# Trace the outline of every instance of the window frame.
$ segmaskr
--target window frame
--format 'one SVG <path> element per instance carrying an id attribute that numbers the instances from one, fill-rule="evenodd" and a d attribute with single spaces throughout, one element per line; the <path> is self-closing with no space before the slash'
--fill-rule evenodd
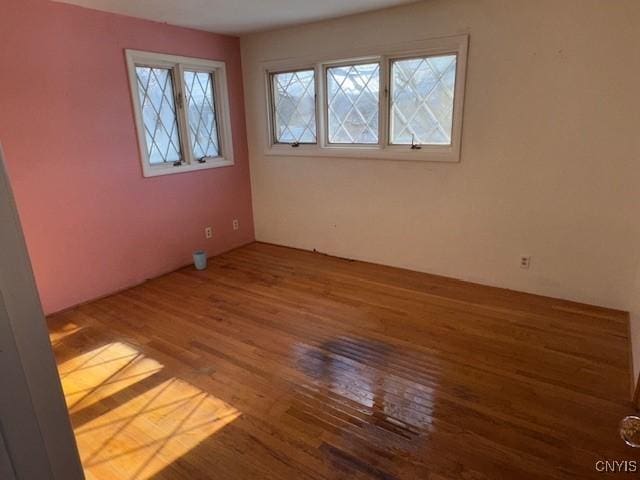
<path id="1" fill-rule="evenodd" d="M 296 62 L 293 64 L 282 62 L 264 71 L 266 77 L 265 88 L 266 110 L 267 136 L 267 141 L 269 148 L 275 152 L 290 152 L 294 150 L 302 152 L 309 152 L 315 150 L 318 145 L 319 122 L 318 97 L 319 85 L 318 72 L 315 64 L 311 63 L 302 63 Z M 286 143 L 276 142 L 275 119 L 276 115 L 272 80 L 272 76 L 276 74 L 289 73 L 309 70 L 314 70 L 314 76 L 315 115 L 316 125 L 316 143 L 298 143 L 295 148 L 292 143 Z"/>
<path id="2" fill-rule="evenodd" d="M 323 78 L 322 80 L 323 96 L 322 110 L 321 114 L 324 121 L 322 130 L 323 134 L 321 145 L 325 148 L 355 148 L 366 147 L 364 148 L 378 147 L 383 143 L 381 119 L 382 105 L 384 102 L 384 95 L 382 78 L 383 72 L 383 57 L 376 56 L 362 58 L 344 60 L 332 62 L 324 62 L 321 66 Z M 371 64 L 379 64 L 379 75 L 378 114 L 378 143 L 338 143 L 329 141 L 329 113 L 328 84 L 327 80 L 328 70 L 335 67 L 355 66 Z"/>
<path id="3" fill-rule="evenodd" d="M 267 96 L 269 104 L 268 120 L 270 127 L 269 133 L 271 145 L 285 146 L 289 147 L 293 146 L 294 142 L 277 142 L 276 121 L 276 115 L 275 94 L 273 80 L 275 75 L 281 74 L 302 72 L 303 71 L 314 71 L 314 93 L 315 111 L 316 133 L 316 142 L 296 142 L 298 146 L 311 145 L 317 145 L 318 141 L 318 122 L 317 95 L 318 84 L 317 73 L 314 64 L 313 66 L 290 69 L 284 69 L 268 72 L 267 83 L 268 92 Z"/>
<path id="4" fill-rule="evenodd" d="M 387 118 L 388 122 L 387 137 L 387 147 L 391 149 L 406 149 L 408 144 L 392 143 L 392 118 L 393 112 L 392 107 L 393 89 L 394 91 L 392 73 L 393 75 L 393 63 L 398 61 L 451 56 L 456 56 L 456 71 L 459 58 L 457 53 L 444 53 L 440 54 L 418 55 L 411 54 L 400 56 L 392 56 L 388 57 L 388 74 L 389 78 L 388 82 L 387 109 Z M 454 81 L 454 91 L 451 136 L 451 142 L 448 144 L 418 144 L 420 148 L 437 147 L 449 147 L 454 143 L 455 117 L 456 111 L 455 107 L 456 91 L 458 80 L 457 75 Z"/>
<path id="5" fill-rule="evenodd" d="M 128 74 L 131 99 L 133 107 L 139 153 L 144 177 L 150 177 L 210 169 L 234 165 L 233 146 L 228 88 L 225 62 L 126 49 L 125 54 Z M 144 66 L 170 69 L 174 88 L 173 94 L 182 156 L 182 162 L 179 166 L 168 162 L 153 165 L 149 161 L 147 144 L 138 88 L 136 66 Z M 184 71 L 207 73 L 212 75 L 212 86 L 216 125 L 219 144 L 219 157 L 207 157 L 205 162 L 201 163 L 193 155 L 191 144 L 192 133 L 188 121 L 188 113 L 186 107 L 186 91 L 184 83 Z"/>
<path id="6" fill-rule="evenodd" d="M 273 100 L 269 95 L 265 96 L 265 110 L 268 114 L 266 127 L 264 155 L 357 158 L 435 162 L 460 162 L 461 154 L 463 114 L 469 35 L 459 35 L 421 40 L 385 46 L 366 48 L 345 49 L 340 58 L 334 54 L 319 55 L 312 58 L 308 57 L 263 62 L 262 67 L 266 80 L 267 88 L 270 88 L 270 74 L 290 71 L 315 69 L 316 121 L 316 144 L 300 144 L 298 148 L 291 148 L 291 144 L 274 144 L 272 116 L 275 115 Z M 411 149 L 409 145 L 401 145 L 391 144 L 390 120 L 391 110 L 391 62 L 402 59 L 437 56 L 456 55 L 456 76 L 454 94 L 451 145 L 420 145 L 421 149 Z M 332 144 L 328 142 L 328 120 L 326 68 L 342 65 L 349 65 L 380 62 L 379 144 Z"/>

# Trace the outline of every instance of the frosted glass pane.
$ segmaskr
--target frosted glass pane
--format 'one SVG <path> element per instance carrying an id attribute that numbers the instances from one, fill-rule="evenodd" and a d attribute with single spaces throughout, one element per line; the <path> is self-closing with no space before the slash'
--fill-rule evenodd
<path id="1" fill-rule="evenodd" d="M 213 73 L 204 72 L 184 71 L 184 77 L 187 115 L 190 132 L 190 145 L 194 159 L 200 159 L 204 157 L 219 157 L 219 143 L 213 84 Z"/>
<path id="2" fill-rule="evenodd" d="M 313 70 L 300 71 L 272 74 L 272 82 L 274 109 L 274 135 L 276 143 L 316 143 L 315 79 L 315 75 Z"/>
<path id="3" fill-rule="evenodd" d="M 137 66 L 136 71 L 138 90 L 147 147 L 148 160 L 150 164 L 159 164 L 178 161 L 182 159 L 174 100 L 174 94 L 171 70 L 162 68 Z"/>
<path id="4" fill-rule="evenodd" d="M 456 55 L 439 56 L 397 60 L 392 62 L 391 71 L 391 131 L 390 140 L 392 144 L 400 144 L 447 145 L 451 144 L 456 69 L 457 59 Z"/>
<path id="5" fill-rule="evenodd" d="M 328 142 L 333 143 L 362 144 L 378 144 L 379 100 L 379 63 L 368 64 L 331 67 L 327 69 L 328 136 Z"/>

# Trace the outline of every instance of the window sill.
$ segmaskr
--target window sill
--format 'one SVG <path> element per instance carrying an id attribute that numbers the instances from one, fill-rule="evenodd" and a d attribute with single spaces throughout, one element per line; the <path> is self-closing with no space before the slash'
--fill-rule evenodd
<path id="1" fill-rule="evenodd" d="M 169 165 L 153 166 L 144 165 L 143 171 L 143 176 L 146 178 L 165 175 L 178 174 L 223 167 L 235 165 L 234 164 L 233 160 L 228 160 L 223 158 L 219 158 L 214 160 L 209 160 L 205 163 L 185 164 L 178 166 Z"/>
<path id="2" fill-rule="evenodd" d="M 340 146 L 322 147 L 311 145 L 302 145 L 295 147 L 288 145 L 273 145 L 265 149 L 265 156 L 283 156 L 341 158 L 364 159 L 383 160 L 456 163 L 460 161 L 460 151 L 452 146 L 423 146 L 418 150 L 412 150 L 409 146 L 380 148 L 364 146 L 344 147 Z"/>

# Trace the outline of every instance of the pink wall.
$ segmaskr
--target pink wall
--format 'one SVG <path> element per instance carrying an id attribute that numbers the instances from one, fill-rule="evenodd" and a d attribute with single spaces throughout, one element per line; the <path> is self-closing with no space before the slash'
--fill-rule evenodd
<path id="1" fill-rule="evenodd" d="M 216 35 L 40 0 L 1 0 L 0 32 L 0 141 L 3 145 L 42 301 L 46 312 L 52 312 L 130 286 L 190 262 L 193 249 L 204 248 L 212 255 L 249 242 L 254 238 L 241 73 L 239 40 L 234 37 Z M 152 178 L 142 178 L 123 49 L 128 48 L 220 60 L 227 62 L 235 159 L 235 166 Z M 214 240 L 205 240 L 203 231 L 206 224 L 214 227 Z M 231 228 L 233 218 L 239 218 L 241 229 L 235 233 Z"/>

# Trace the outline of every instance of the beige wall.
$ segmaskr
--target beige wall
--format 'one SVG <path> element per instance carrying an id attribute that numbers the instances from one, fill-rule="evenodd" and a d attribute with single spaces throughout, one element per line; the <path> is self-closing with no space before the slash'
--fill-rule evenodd
<path id="1" fill-rule="evenodd" d="M 242 37 L 242 49 L 256 236 L 260 240 L 455 277 L 500 286 L 629 310 L 640 249 L 640 224 L 638 217 L 640 174 L 640 53 L 640 1 L 630 0 L 433 0 L 403 7 Z M 345 45 L 361 47 L 455 34 L 469 33 L 470 39 L 461 164 L 414 163 L 393 161 L 265 156 L 264 93 L 261 61 L 338 52 Z M 521 270 L 517 264 L 521 253 L 533 256 L 531 270 Z"/>

